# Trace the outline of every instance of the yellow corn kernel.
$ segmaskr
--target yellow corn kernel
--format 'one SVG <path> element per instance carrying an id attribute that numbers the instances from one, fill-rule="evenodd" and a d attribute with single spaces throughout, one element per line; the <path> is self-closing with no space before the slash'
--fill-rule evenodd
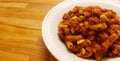
<path id="1" fill-rule="evenodd" d="M 87 53 L 86 52 L 86 51 L 83 47 L 81 50 L 82 55 L 83 54 Z"/>
<path id="2" fill-rule="evenodd" d="M 109 27 L 104 23 L 102 24 L 104 28 L 105 28 Z"/>
<path id="3" fill-rule="evenodd" d="M 73 43 L 69 41 L 67 41 L 66 44 L 69 49 L 71 49 L 73 47 Z"/>
<path id="4" fill-rule="evenodd" d="M 99 16 L 101 17 L 99 18 L 103 19 L 107 19 L 107 16 L 104 14 L 103 14 Z"/>
<path id="5" fill-rule="evenodd" d="M 75 19 L 79 17 L 76 16 L 74 16 L 70 19 Z"/>
<path id="6" fill-rule="evenodd" d="M 77 44 L 80 44 L 84 42 L 86 40 L 82 39 L 80 40 L 79 41 L 78 39 Z"/>
<path id="7" fill-rule="evenodd" d="M 85 24 L 81 23 L 80 22 L 79 26 L 83 26 Z"/>
<path id="8" fill-rule="evenodd" d="M 72 34 L 76 32 L 75 31 L 72 27 L 71 29 L 71 32 Z"/>

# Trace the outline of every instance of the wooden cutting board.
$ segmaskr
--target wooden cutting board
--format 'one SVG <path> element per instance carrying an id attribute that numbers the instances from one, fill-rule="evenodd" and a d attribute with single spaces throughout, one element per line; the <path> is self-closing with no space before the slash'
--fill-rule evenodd
<path id="1" fill-rule="evenodd" d="M 57 61 L 49 52 L 45 46 L 43 42 L 41 31 L 41 27 L 43 20 L 44 17 L 49 10 L 54 6 L 59 3 L 63 1 L 64 0 L 0 0 L 0 61 Z"/>

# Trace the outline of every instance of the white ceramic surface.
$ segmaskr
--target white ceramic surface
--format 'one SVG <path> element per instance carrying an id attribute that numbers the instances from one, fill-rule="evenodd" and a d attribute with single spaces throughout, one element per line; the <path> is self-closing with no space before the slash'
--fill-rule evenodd
<path id="1" fill-rule="evenodd" d="M 52 54 L 60 61 L 97 61 L 93 59 L 85 59 L 78 57 L 74 54 L 72 53 L 68 50 L 67 49 L 65 45 L 61 42 L 57 34 L 58 30 L 58 26 L 57 28 L 59 22 L 62 20 L 62 17 L 65 12 L 67 12 L 75 6 L 97 6 L 95 5 L 102 7 L 102 8 L 106 8 L 114 10 L 116 12 L 117 12 L 118 15 L 120 15 L 120 4 L 118 2 L 105 0 L 68 0 L 64 1 L 53 8 L 49 11 L 44 20 L 42 26 L 42 33 L 44 41 L 47 47 Z M 101 61 L 120 61 L 120 57 L 115 57 L 117 58 L 106 58 Z"/>

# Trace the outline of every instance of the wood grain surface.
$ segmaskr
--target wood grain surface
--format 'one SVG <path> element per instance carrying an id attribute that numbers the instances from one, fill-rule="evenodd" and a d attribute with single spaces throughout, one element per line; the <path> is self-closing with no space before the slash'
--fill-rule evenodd
<path id="1" fill-rule="evenodd" d="M 44 17 L 49 10 L 54 6 L 59 3 L 63 1 L 64 0 L 0 0 L 0 61 L 57 61 L 49 52 L 44 44 L 42 37 L 41 30 L 41 28 Z"/>

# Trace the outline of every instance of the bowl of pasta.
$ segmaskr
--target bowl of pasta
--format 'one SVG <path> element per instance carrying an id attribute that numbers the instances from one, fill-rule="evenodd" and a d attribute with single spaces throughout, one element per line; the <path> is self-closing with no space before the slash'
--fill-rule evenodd
<path id="1" fill-rule="evenodd" d="M 105 0 L 107 1 L 101 0 L 67 0 L 65 1 L 64 1 L 52 8 L 45 17 L 42 26 L 42 33 L 44 42 L 50 52 L 55 56 L 57 60 L 62 61 L 97 61 L 95 60 L 102 61 L 110 61 L 114 60 L 115 61 L 119 61 L 120 59 L 120 15 L 120 7 L 119 1 Z"/>

